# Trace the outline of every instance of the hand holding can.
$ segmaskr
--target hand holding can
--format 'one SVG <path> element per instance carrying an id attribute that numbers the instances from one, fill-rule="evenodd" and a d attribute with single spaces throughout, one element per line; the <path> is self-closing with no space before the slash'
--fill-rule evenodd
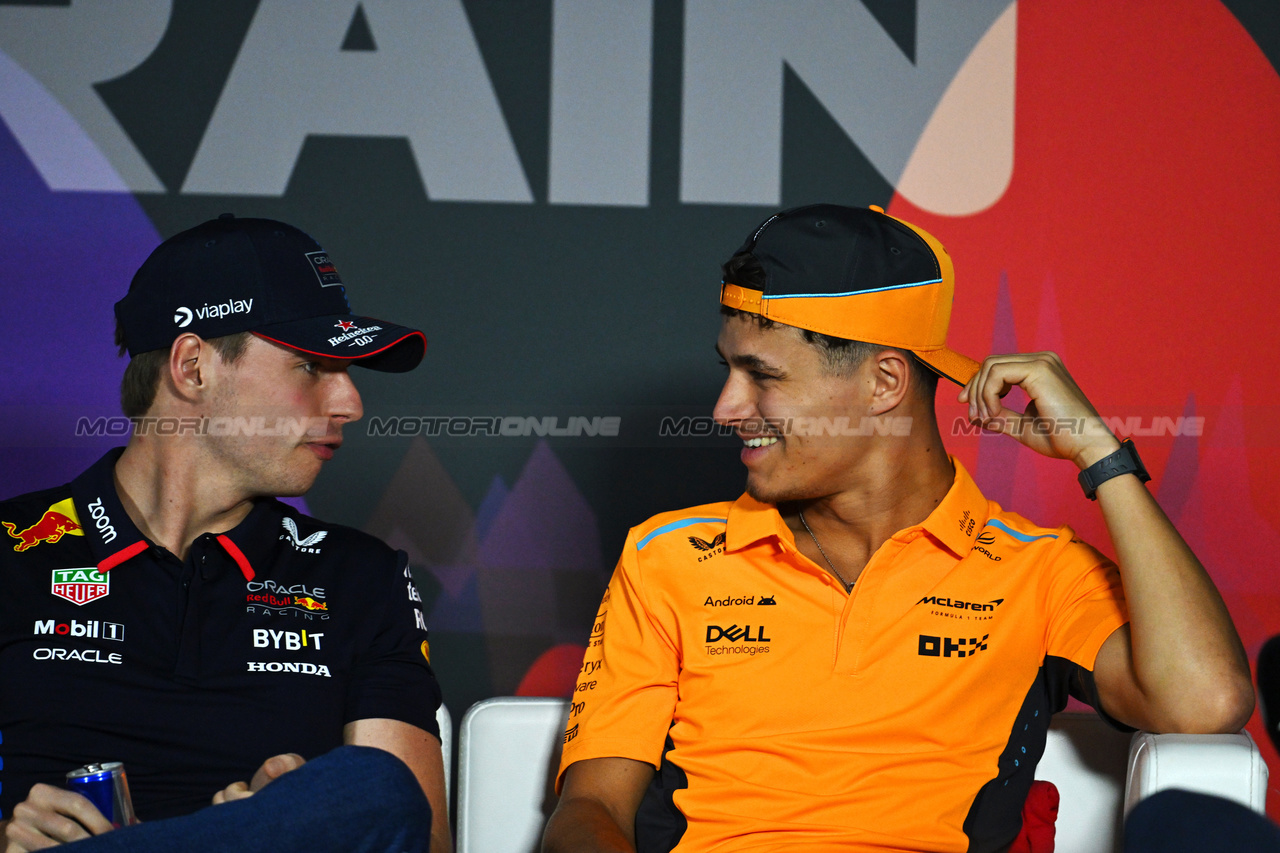
<path id="1" fill-rule="evenodd" d="M 119 762 L 89 763 L 67 774 L 67 788 L 85 796 L 116 827 L 132 825 L 138 823 L 133 807 L 123 764 Z"/>

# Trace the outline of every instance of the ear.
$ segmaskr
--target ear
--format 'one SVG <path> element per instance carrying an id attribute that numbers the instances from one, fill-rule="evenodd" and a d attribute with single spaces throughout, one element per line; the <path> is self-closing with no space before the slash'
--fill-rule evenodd
<path id="1" fill-rule="evenodd" d="M 191 332 L 177 338 L 171 346 L 168 363 L 168 373 L 169 385 L 175 395 L 184 401 L 195 402 L 208 387 L 208 378 L 203 374 L 207 369 L 207 364 L 214 354 L 213 349 L 201 338 Z"/>
<path id="2" fill-rule="evenodd" d="M 911 367 L 909 356 L 895 349 L 884 349 L 874 355 L 871 360 L 873 388 L 870 412 L 873 416 L 885 414 L 895 409 L 902 403 L 908 392 L 911 378 Z"/>

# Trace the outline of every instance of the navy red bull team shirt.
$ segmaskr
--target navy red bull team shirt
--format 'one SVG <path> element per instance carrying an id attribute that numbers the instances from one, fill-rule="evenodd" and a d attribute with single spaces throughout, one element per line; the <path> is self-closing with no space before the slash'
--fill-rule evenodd
<path id="1" fill-rule="evenodd" d="M 66 772 L 89 762 L 124 761 L 139 818 L 153 820 L 196 811 L 232 781 L 248 780 L 266 757 L 291 751 L 311 759 L 341 744 L 344 724 L 366 718 L 394 718 L 439 735 L 434 717 L 441 695 L 428 659 L 427 632 L 405 556 L 363 532 L 310 518 L 273 499 L 259 500 L 241 523 L 227 533 L 196 538 L 184 561 L 144 538 L 126 514 L 114 489 L 113 468 L 122 451 L 117 448 L 68 485 L 0 502 L 0 817 L 7 819 L 35 782 L 62 785 Z"/>

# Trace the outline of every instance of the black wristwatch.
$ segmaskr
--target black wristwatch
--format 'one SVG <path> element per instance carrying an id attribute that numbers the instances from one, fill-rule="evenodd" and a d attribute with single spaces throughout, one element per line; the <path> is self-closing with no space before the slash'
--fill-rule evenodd
<path id="1" fill-rule="evenodd" d="M 1119 449 L 1083 470 L 1078 474 L 1078 480 L 1087 498 L 1096 501 L 1096 490 L 1104 482 L 1118 476 L 1131 473 L 1137 475 L 1142 483 L 1148 482 L 1151 478 L 1141 460 L 1131 439 L 1126 438 L 1122 441 Z"/>

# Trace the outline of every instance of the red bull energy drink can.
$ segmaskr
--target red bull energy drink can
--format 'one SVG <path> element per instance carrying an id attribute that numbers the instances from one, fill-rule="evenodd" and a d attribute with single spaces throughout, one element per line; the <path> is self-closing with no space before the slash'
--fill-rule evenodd
<path id="1" fill-rule="evenodd" d="M 83 795 L 116 827 L 131 825 L 138 822 L 134 812 L 124 767 L 121 762 L 89 763 L 67 774 L 67 788 Z"/>

